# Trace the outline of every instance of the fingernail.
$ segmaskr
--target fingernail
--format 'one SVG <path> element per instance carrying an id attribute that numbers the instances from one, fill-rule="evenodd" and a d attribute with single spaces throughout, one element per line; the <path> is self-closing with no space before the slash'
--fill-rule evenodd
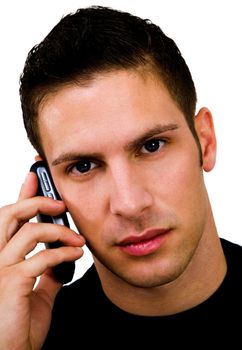
<path id="1" fill-rule="evenodd" d="M 76 236 L 77 238 L 85 243 L 85 238 L 82 236 L 78 234 L 76 234 Z"/>
<path id="2" fill-rule="evenodd" d="M 64 206 L 65 208 L 65 203 L 61 200 L 59 200 L 53 199 L 56 205 L 62 207 Z"/>
<path id="3" fill-rule="evenodd" d="M 75 248 L 78 254 L 79 253 L 83 253 L 83 248 L 79 247 L 75 247 Z"/>

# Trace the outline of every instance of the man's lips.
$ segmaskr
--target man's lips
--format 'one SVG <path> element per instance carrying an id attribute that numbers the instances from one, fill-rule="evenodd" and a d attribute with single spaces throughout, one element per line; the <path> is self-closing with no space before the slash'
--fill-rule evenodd
<path id="1" fill-rule="evenodd" d="M 123 239 L 119 244 L 119 248 L 120 246 L 121 250 L 131 255 L 138 256 L 147 255 L 154 252 L 155 251 L 163 244 L 170 229 L 149 229 L 138 235 L 132 235 Z"/>

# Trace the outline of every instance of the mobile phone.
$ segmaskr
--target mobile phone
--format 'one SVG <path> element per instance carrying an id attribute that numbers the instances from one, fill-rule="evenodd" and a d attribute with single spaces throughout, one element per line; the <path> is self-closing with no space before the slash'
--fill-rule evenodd
<path id="1" fill-rule="evenodd" d="M 38 188 L 37 195 L 52 198 L 56 200 L 62 199 L 56 189 L 55 185 L 50 172 L 48 166 L 45 161 L 37 161 L 31 166 L 30 171 L 34 172 L 37 176 L 38 180 Z M 55 278 L 63 284 L 65 284 L 71 281 L 73 277 L 75 270 L 75 262 L 71 261 L 72 262 L 64 262 L 52 268 Z M 37 222 L 51 223 L 63 225 L 70 227 L 67 215 L 65 212 L 60 215 L 54 216 L 39 213 L 37 216 Z M 58 248 L 64 245 L 59 241 L 55 242 L 45 243 L 46 248 Z"/>

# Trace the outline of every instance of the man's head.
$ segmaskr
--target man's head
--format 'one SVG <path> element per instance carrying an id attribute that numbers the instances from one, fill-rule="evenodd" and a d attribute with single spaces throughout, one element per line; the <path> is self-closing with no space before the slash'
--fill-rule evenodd
<path id="1" fill-rule="evenodd" d="M 39 130 L 45 154 L 57 188 L 78 229 L 84 236 L 93 255 L 100 274 L 113 272 L 112 277 L 108 277 L 108 286 L 115 275 L 137 286 L 150 287 L 166 283 L 175 279 L 182 273 L 195 254 L 200 241 L 207 241 L 206 252 L 210 243 L 209 236 L 212 223 L 197 145 L 183 114 L 171 97 L 163 83 L 152 73 L 121 69 L 101 74 L 84 86 L 72 85 L 63 87 L 44 101 L 39 111 Z M 196 116 L 195 124 L 201 147 L 204 170 L 209 171 L 214 166 L 215 142 L 210 112 L 204 107 Z M 199 261 L 199 266 L 204 268 L 206 261 Z"/>
<path id="2" fill-rule="evenodd" d="M 65 17 L 40 45 L 33 49 L 27 61 L 21 81 L 21 94 L 25 123 L 29 137 L 41 156 L 47 160 L 57 188 L 78 229 L 85 237 L 88 245 L 92 252 L 103 283 L 109 285 L 116 284 L 118 292 L 120 281 L 142 287 L 159 286 L 175 280 L 182 274 L 193 259 L 196 272 L 208 262 L 205 256 L 197 251 L 208 251 L 211 242 L 208 236 L 215 231 L 201 167 L 201 157 L 204 171 L 212 170 L 215 161 L 216 145 L 211 114 L 206 108 L 200 110 L 193 122 L 196 98 L 193 82 L 189 71 L 174 42 L 163 34 L 160 29 L 151 23 L 126 14 L 104 8 L 91 8 L 78 11 L 76 14 Z M 199 159 L 198 143 L 201 149 Z"/>
<path id="3" fill-rule="evenodd" d="M 160 78 L 184 116 L 197 142 L 197 137 L 194 127 L 194 117 L 196 102 L 196 92 L 190 72 L 176 44 L 162 32 L 160 28 L 149 21 L 141 19 L 130 14 L 102 7 L 92 7 L 84 9 L 80 9 L 76 13 L 68 15 L 59 22 L 42 42 L 31 50 L 28 56 L 21 79 L 20 91 L 24 122 L 29 139 L 40 155 L 44 158 L 44 153 L 39 133 L 38 120 L 38 114 L 39 108 L 46 97 L 66 85 L 74 84 L 81 85 L 93 79 L 97 75 L 105 72 L 131 68 L 152 71 Z"/>

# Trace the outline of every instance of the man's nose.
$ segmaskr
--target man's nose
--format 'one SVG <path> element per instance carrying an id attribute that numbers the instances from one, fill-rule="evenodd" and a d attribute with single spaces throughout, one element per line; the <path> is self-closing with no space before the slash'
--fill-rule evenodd
<path id="1" fill-rule="evenodd" d="M 136 169 L 132 169 L 127 167 L 123 167 L 119 166 L 111 170 L 110 195 L 110 210 L 113 214 L 122 216 L 126 218 L 136 218 L 146 209 L 152 205 L 152 196 L 149 192 L 145 185 L 146 183 L 144 178 Z"/>

